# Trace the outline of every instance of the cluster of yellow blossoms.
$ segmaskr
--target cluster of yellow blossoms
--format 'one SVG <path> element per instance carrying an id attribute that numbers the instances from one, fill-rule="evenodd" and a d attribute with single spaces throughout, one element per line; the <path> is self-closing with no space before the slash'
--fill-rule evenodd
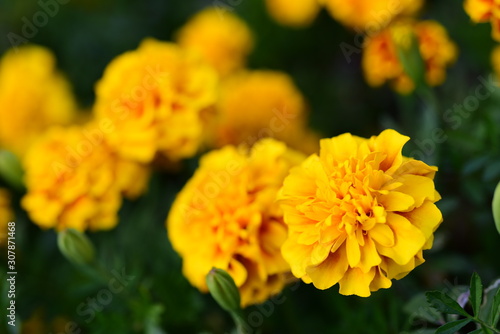
<path id="1" fill-rule="evenodd" d="M 12 119 L 7 132 L 0 128 L 0 147 L 15 151 L 23 161 L 27 191 L 22 201 L 32 220 L 42 228 L 90 230 L 112 229 L 118 222 L 117 214 L 124 196 L 136 197 L 145 191 L 151 166 L 155 162 L 177 163 L 196 154 L 205 148 L 217 148 L 201 158 L 198 170 L 177 196 L 166 223 L 171 244 L 183 259 L 183 272 L 192 284 L 203 291 L 207 290 L 205 277 L 212 267 L 227 270 L 240 290 L 242 306 L 259 303 L 279 292 L 293 276 L 322 290 L 340 283 L 340 294 L 366 296 L 372 291 L 391 286 L 391 280 L 401 278 L 424 261 L 422 251 L 431 247 L 435 230 L 441 222 L 441 214 L 434 203 L 440 199 L 432 181 L 437 168 L 403 156 L 400 150 L 408 139 L 391 129 L 367 140 L 347 134 L 321 141 L 321 150 L 318 155 L 319 136 L 307 128 L 308 109 L 306 100 L 289 75 L 277 71 L 245 69 L 246 59 L 255 44 L 250 29 L 238 17 L 226 10 L 206 9 L 195 16 L 177 33 L 177 43 L 145 39 L 137 49 L 120 55 L 110 63 L 95 88 L 96 98 L 91 119 L 86 125 L 74 125 L 76 106 L 68 85 L 54 69 L 54 59 L 47 50 L 37 47 L 20 48 L 19 54 L 7 53 L 0 64 L 0 108 L 0 113 Z M 362 1 L 311 0 L 298 2 L 267 0 L 269 11 L 282 23 L 297 26 L 309 24 L 323 5 L 345 26 L 363 30 L 373 21 L 379 28 L 365 40 L 363 65 L 368 83 L 376 87 L 389 80 L 399 92 L 406 93 L 415 88 L 397 56 L 402 37 L 415 36 L 425 65 L 428 85 L 437 85 L 444 81 L 446 68 L 456 57 L 456 48 L 440 25 L 432 21 L 392 20 L 417 12 L 423 1 L 400 0 L 396 5 L 388 0 Z M 0 219 L 5 202 L 0 191 Z"/>

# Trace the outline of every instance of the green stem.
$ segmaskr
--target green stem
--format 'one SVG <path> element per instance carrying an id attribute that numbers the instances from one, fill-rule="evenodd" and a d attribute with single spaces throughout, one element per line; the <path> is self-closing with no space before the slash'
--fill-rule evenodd
<path id="1" fill-rule="evenodd" d="M 230 313 L 236 325 L 236 330 L 238 334 L 247 334 L 247 328 L 248 326 L 243 317 L 243 313 L 240 311 L 238 312 L 232 312 Z"/>
<path id="2" fill-rule="evenodd" d="M 494 333 L 500 333 L 500 330 L 496 329 L 485 323 L 485 322 L 478 318 L 472 317 L 473 320 L 481 325 L 481 327 L 485 333 L 489 333 L 491 331 Z"/>

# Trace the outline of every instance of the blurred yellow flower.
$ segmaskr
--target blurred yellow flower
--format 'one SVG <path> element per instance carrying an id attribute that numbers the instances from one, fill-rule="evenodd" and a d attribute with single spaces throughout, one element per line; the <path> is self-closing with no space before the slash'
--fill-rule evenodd
<path id="1" fill-rule="evenodd" d="M 0 62 L 0 147 L 11 151 L 19 156 L 23 155 L 28 148 L 31 142 L 49 126 L 69 124 L 76 115 L 76 105 L 69 84 L 61 74 L 56 70 L 55 57 L 48 49 L 38 46 L 29 45 L 7 51 Z"/>
<path id="2" fill-rule="evenodd" d="M 202 291 L 207 292 L 205 277 L 213 266 L 225 270 L 232 276 L 240 291 L 242 306 L 263 302 L 272 295 L 280 292 L 286 282 L 289 272 L 289 267 L 281 256 L 280 248 L 286 237 L 286 227 L 283 221 L 282 212 L 276 201 L 277 193 L 291 166 L 299 164 L 305 157 L 301 154 L 287 148 L 285 144 L 271 139 L 263 139 L 249 150 L 243 145 L 239 147 L 227 146 L 219 150 L 210 152 L 201 158 L 200 166 L 194 175 L 177 197 L 173 205 L 167 221 L 167 228 L 170 240 L 174 248 L 183 258 L 183 273 L 193 285 Z"/>
<path id="3" fill-rule="evenodd" d="M 446 77 L 446 68 L 454 62 L 458 54 L 456 46 L 450 39 L 444 27 L 434 21 L 426 21 L 416 22 L 409 19 L 397 22 L 365 41 L 362 62 L 366 81 L 372 86 L 377 87 L 389 81 L 397 92 L 407 94 L 414 90 L 415 86 L 411 78 L 407 75 L 398 57 L 397 46 L 403 47 L 412 41 L 412 33 L 416 36 L 422 58 L 425 64 L 425 78 L 428 85 L 435 86 L 442 84 Z"/>
<path id="4" fill-rule="evenodd" d="M 410 16 L 419 11 L 423 4 L 424 0 L 317 0 L 323 3 L 333 17 L 345 26 L 353 28 L 357 30 L 373 33 L 381 30 L 387 26 L 391 21 L 397 17 L 404 16 Z"/>
<path id="5" fill-rule="evenodd" d="M 122 160 L 113 153 L 102 139 L 93 135 L 93 124 L 88 126 L 64 128 L 55 127 L 50 129 L 31 146 L 23 162 L 25 173 L 25 181 L 28 192 L 22 200 L 22 205 L 36 224 L 43 228 L 53 228 L 60 230 L 67 228 L 72 228 L 82 231 L 89 229 L 93 231 L 111 229 L 117 224 L 117 212 L 121 204 L 121 194 L 137 195 L 144 189 L 148 173 L 145 167 Z"/>
<path id="6" fill-rule="evenodd" d="M 212 8 L 210 7 L 197 14 L 181 28 L 177 35 L 177 39 L 180 46 L 185 48 L 194 50 L 198 52 L 218 71 L 221 76 L 225 76 L 245 66 L 248 54 L 252 51 L 254 43 L 253 36 L 251 31 L 244 21 L 224 8 Z"/>
<path id="7" fill-rule="evenodd" d="M 297 149 L 304 144 L 304 139 L 308 140 L 313 136 L 306 127 L 307 121 L 307 106 L 303 95 L 295 85 L 291 77 L 281 72 L 263 71 L 244 71 L 227 78 L 221 85 L 221 93 L 217 106 L 217 112 L 210 127 L 209 140 L 211 146 L 222 147 L 229 144 L 236 145 L 242 144 L 251 145 L 260 139 L 267 137 L 272 137 L 285 142 L 290 146 Z"/>
<path id="8" fill-rule="evenodd" d="M 409 139 L 393 130 L 387 130 L 369 139 L 353 136 L 349 133 L 321 141 L 320 155 L 312 155 L 298 167 L 292 169 L 285 181 L 280 196 L 285 221 L 289 230 L 288 238 L 282 248 L 282 254 L 291 267 L 292 274 L 319 289 L 327 289 L 339 282 L 341 294 L 367 297 L 374 291 L 392 286 L 391 279 L 400 279 L 424 261 L 422 250 L 431 248 L 433 241 L 433 233 L 442 221 L 441 213 L 434 203 L 440 199 L 433 182 L 434 175 L 437 169 L 419 161 L 402 156 L 402 148 Z"/>
<path id="9" fill-rule="evenodd" d="M 127 159 L 146 163 L 151 161 L 158 153 L 173 161 L 192 156 L 196 153 L 202 140 L 203 123 L 201 114 L 214 105 L 217 97 L 217 86 L 218 78 L 215 70 L 206 64 L 194 53 L 187 51 L 174 44 L 146 38 L 137 50 L 128 52 L 118 57 L 109 64 L 102 78 L 96 87 L 96 100 L 95 111 L 98 119 L 111 122 L 115 130 L 106 134 L 106 139 L 114 150 Z"/>
<path id="10" fill-rule="evenodd" d="M 297 27 L 304 27 L 310 25 L 317 15 L 320 9 L 319 0 L 300 0 L 296 1 L 278 0 L 266 0 L 266 4 L 269 14 L 279 23 L 286 26 Z"/>
<path id="11" fill-rule="evenodd" d="M 10 198 L 9 194 L 6 189 L 0 188 L 0 247 L 6 245 L 7 236 L 8 230 L 8 224 L 13 218 L 13 213 L 11 207 Z"/>
<path id="12" fill-rule="evenodd" d="M 466 12 L 470 17 L 473 22 L 479 23 L 490 22 L 492 26 L 492 38 L 496 40 L 496 41 L 500 41 L 500 1 L 496 0 L 465 0 L 464 4 L 464 8 Z"/>

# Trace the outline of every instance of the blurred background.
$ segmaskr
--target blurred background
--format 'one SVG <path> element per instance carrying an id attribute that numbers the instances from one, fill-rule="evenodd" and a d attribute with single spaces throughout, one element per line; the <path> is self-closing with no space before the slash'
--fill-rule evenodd
<path id="1" fill-rule="evenodd" d="M 413 138 L 404 151 L 409 155 L 416 150 L 424 154 L 416 157 L 440 167 L 435 181 L 443 199 L 438 204 L 444 214 L 444 222 L 436 233 L 435 247 L 425 254 L 426 262 L 401 281 L 395 281 L 391 289 L 379 291 L 369 298 L 347 297 L 338 294 L 336 286 L 326 291 L 319 291 L 310 285 L 300 284 L 286 289 L 280 300 L 287 301 L 265 307 L 253 306 L 247 310 L 262 326 L 262 333 L 398 333 L 427 329 L 428 323 L 416 319 L 415 315 L 423 306 L 414 298 L 429 290 L 460 290 L 460 285 L 467 285 L 472 272 L 477 270 L 486 286 L 500 276 L 499 241 L 491 213 L 491 201 L 495 187 L 500 179 L 500 94 L 498 88 L 459 124 L 443 119 L 444 112 L 463 102 L 492 72 L 491 53 L 496 44 L 491 37 L 489 24 L 473 24 L 465 13 L 461 2 L 449 0 L 427 1 L 420 17 L 440 21 L 459 48 L 459 56 L 455 64 L 448 69 L 446 83 L 433 89 L 437 100 L 436 114 L 429 116 L 429 98 L 418 94 L 401 96 L 386 86 L 375 89 L 365 83 L 361 66 L 361 54 L 353 53 L 349 62 L 342 51 L 341 43 L 355 44 L 356 33 L 342 26 L 323 9 L 310 27 L 299 29 L 280 26 L 268 14 L 263 0 L 219 1 L 153 0 L 133 1 L 117 0 L 72 0 L 59 6 L 59 12 L 34 34 L 29 42 L 50 48 L 56 55 L 59 69 L 69 78 L 82 110 L 89 110 L 94 100 L 94 85 L 100 79 L 107 64 L 120 53 L 137 48 L 141 40 L 149 36 L 168 42 L 191 16 L 206 6 L 222 4 L 246 21 L 254 33 L 256 44 L 248 62 L 248 68 L 281 70 L 291 75 L 308 101 L 312 127 L 325 138 L 347 132 L 366 137 L 378 134 L 383 128 L 393 128 Z M 232 327 L 231 318 L 217 306 L 210 296 L 201 294 L 182 277 L 180 259 L 170 246 L 163 224 L 174 197 L 197 168 L 196 157 L 187 161 L 181 173 L 154 172 L 146 195 L 137 200 L 125 202 L 120 212 L 120 224 L 112 231 L 89 234 L 107 271 L 114 269 L 135 277 L 122 293 L 116 294 L 90 322 L 86 312 L 90 298 L 95 298 L 107 284 L 72 265 L 58 251 L 55 231 L 43 231 L 29 221 L 26 214 L 18 205 L 23 190 L 13 190 L 15 210 L 17 254 L 17 308 L 19 321 L 27 323 L 22 333 L 227 333 Z M 13 32 L 20 35 L 26 18 L 31 18 L 41 8 L 37 1 L 0 0 L 0 55 L 11 47 L 7 34 Z M 446 140 L 438 144 L 426 141 L 436 126 L 443 129 Z M 9 333 L 4 318 L 0 319 L 0 333 Z M 6 262 L 2 253 L 0 266 L 3 274 Z M 6 305 L 6 294 L 2 292 L 1 306 Z M 74 322 L 77 328 L 67 329 L 68 322 Z"/>

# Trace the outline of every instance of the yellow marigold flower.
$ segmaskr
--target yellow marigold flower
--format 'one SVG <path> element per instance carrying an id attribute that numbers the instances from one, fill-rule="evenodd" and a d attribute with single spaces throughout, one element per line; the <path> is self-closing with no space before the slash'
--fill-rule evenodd
<path id="1" fill-rule="evenodd" d="M 402 147 L 410 139 L 391 129 L 369 139 L 353 136 L 349 133 L 321 141 L 320 155 L 311 155 L 299 167 L 293 168 L 285 180 L 280 196 L 285 221 L 289 230 L 288 238 L 282 248 L 282 254 L 291 267 L 292 274 L 319 289 L 327 289 L 336 284 L 340 283 L 340 293 L 346 295 L 369 296 L 371 291 L 390 287 L 393 279 L 400 279 L 424 261 L 422 250 L 431 248 L 433 241 L 433 233 L 442 221 L 441 213 L 434 203 L 441 198 L 435 189 L 433 179 L 437 168 L 427 165 L 423 162 L 402 156 Z"/>
<path id="2" fill-rule="evenodd" d="M 263 302 L 272 295 L 280 292 L 285 283 L 289 267 L 281 256 L 280 248 L 286 237 L 286 227 L 283 221 L 282 212 L 275 200 L 279 189 L 291 166 L 299 164 L 305 157 L 301 154 L 287 148 L 285 144 L 271 139 L 263 139 L 249 150 L 244 146 L 239 147 L 227 146 L 219 150 L 210 152 L 201 158 L 200 167 L 175 200 L 167 221 L 168 234 L 174 248 L 183 257 L 183 273 L 193 285 L 203 292 L 207 291 L 205 277 L 212 267 L 226 270 L 233 278 L 240 291 L 242 306 Z"/>
<path id="3" fill-rule="evenodd" d="M 251 145 L 260 139 L 267 137 L 272 137 L 290 144 L 297 144 L 291 147 L 297 148 L 303 138 L 309 135 L 306 125 L 306 103 L 302 94 L 295 85 L 291 77 L 284 73 L 273 71 L 244 71 L 227 78 L 222 84 L 220 96 L 217 106 L 217 114 L 213 122 L 209 140 L 212 146 L 219 147 L 230 144 L 235 145 L 243 144 Z"/>
<path id="4" fill-rule="evenodd" d="M 378 31 L 386 27 L 391 21 L 400 16 L 410 16 L 419 11 L 423 4 L 424 0 L 317 0 L 323 3 L 333 17 L 345 26 L 353 28 L 357 30 L 373 32 Z"/>
<path id="5" fill-rule="evenodd" d="M 195 50 L 203 55 L 204 58 L 218 71 L 221 76 L 225 76 L 245 66 L 248 54 L 252 51 L 254 44 L 252 32 L 244 21 L 224 8 L 208 8 L 195 15 L 186 25 L 182 27 L 178 33 L 177 38 L 179 45 L 186 48 Z"/>
<path id="6" fill-rule="evenodd" d="M 266 4 L 269 14 L 279 23 L 286 26 L 297 27 L 304 27 L 310 25 L 317 15 L 320 9 L 320 5 L 318 0 L 301 0 L 297 1 L 277 0 L 266 0 Z"/>
<path id="7" fill-rule="evenodd" d="M 62 75 L 55 69 L 55 59 L 52 53 L 46 48 L 31 45 L 21 47 L 7 51 L 0 61 L 0 119 L 0 146 L 20 156 L 24 154 L 31 142 L 49 126 L 69 124 L 75 116 L 76 105 L 68 83 Z"/>
<path id="8" fill-rule="evenodd" d="M 147 172 L 141 170 L 141 166 L 131 166 L 129 162 L 124 162 L 111 151 L 103 140 L 98 140 L 92 133 L 93 129 L 89 126 L 84 127 L 52 128 L 30 147 L 23 162 L 25 170 L 25 181 L 28 192 L 22 200 L 22 205 L 27 211 L 33 221 L 42 228 L 53 228 L 60 230 L 67 228 L 72 228 L 82 231 L 89 229 L 94 231 L 99 230 L 112 229 L 117 223 L 117 212 L 121 204 L 121 196 L 122 192 L 137 195 L 145 183 Z"/>
<path id="9" fill-rule="evenodd" d="M 6 189 L 0 188 L 0 247 L 6 244 L 8 229 L 8 224 L 13 218 L 13 214 L 10 203 L 10 197 Z"/>
<path id="10" fill-rule="evenodd" d="M 109 120 L 116 129 L 106 134 L 106 139 L 114 150 L 127 159 L 146 163 L 151 161 L 157 152 L 174 161 L 194 155 L 202 141 L 203 123 L 201 117 L 202 112 L 213 106 L 217 97 L 217 75 L 214 69 L 206 64 L 194 53 L 187 51 L 174 44 L 146 38 L 137 50 L 126 53 L 118 57 L 109 64 L 103 77 L 96 87 L 96 103 L 95 110 L 99 120 Z"/>
<path id="11" fill-rule="evenodd" d="M 411 41 L 411 34 L 415 34 L 419 45 L 419 49 L 426 68 L 425 76 L 427 84 L 434 86 L 442 84 L 446 77 L 446 67 L 455 61 L 457 54 L 457 49 L 454 43 L 450 40 L 446 31 L 439 23 L 432 21 L 413 22 L 411 19 L 397 22 L 365 41 L 362 63 L 366 80 L 372 86 L 377 87 L 389 81 L 397 92 L 404 94 L 410 93 L 415 87 L 410 77 L 406 74 L 398 56 L 397 47 Z"/>
<path id="12" fill-rule="evenodd" d="M 492 36 L 494 40 L 500 41 L 500 1 L 496 0 L 466 0 L 464 3 L 464 8 L 466 12 L 470 17 L 472 21 L 479 23 L 490 22 L 492 26 Z"/>

